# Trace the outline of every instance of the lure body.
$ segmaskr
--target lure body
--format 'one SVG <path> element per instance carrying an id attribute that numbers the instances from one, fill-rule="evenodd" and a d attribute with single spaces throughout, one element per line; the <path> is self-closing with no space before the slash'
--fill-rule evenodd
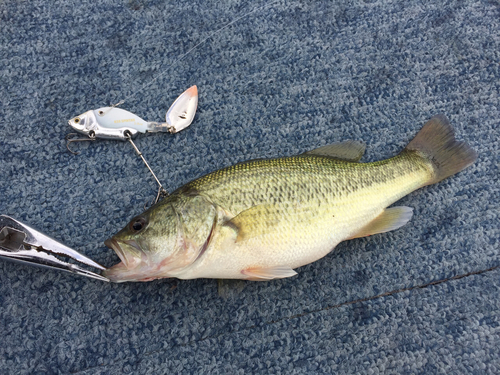
<path id="1" fill-rule="evenodd" d="M 69 120 L 69 125 L 78 132 L 87 136 L 92 139 L 98 138 L 103 139 L 121 140 L 123 141 L 136 137 L 139 133 L 154 132 L 165 132 L 176 133 L 184 129 L 190 125 L 194 118 L 198 102 L 198 94 L 196 86 L 192 86 L 178 97 L 166 113 L 166 122 L 149 122 L 130 112 L 120 108 L 112 107 L 104 107 L 86 112 Z"/>

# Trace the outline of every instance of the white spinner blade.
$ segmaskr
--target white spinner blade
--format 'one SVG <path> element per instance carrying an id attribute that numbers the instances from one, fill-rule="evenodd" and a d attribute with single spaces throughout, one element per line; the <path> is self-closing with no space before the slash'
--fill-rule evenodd
<path id="1" fill-rule="evenodd" d="M 166 123 L 167 123 L 171 133 L 176 133 L 188 127 L 192 122 L 196 112 L 198 101 L 198 95 L 197 86 L 194 85 L 181 94 L 170 107 L 166 114 Z"/>

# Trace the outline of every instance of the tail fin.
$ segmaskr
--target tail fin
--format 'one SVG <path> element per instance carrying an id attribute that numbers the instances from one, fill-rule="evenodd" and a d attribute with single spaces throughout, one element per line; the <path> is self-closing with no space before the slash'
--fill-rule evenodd
<path id="1" fill-rule="evenodd" d="M 454 131 L 445 115 L 441 114 L 433 117 L 427 122 L 413 140 L 407 146 L 404 150 L 415 151 L 420 153 L 431 162 L 434 168 L 434 177 L 428 184 L 433 184 L 461 171 L 474 163 L 477 158 L 476 152 L 463 142 L 457 142 L 454 136 Z"/>

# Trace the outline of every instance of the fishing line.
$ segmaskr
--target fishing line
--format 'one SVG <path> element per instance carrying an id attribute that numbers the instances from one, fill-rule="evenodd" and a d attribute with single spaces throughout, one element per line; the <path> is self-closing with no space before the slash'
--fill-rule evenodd
<path id="1" fill-rule="evenodd" d="M 162 78 L 168 73 L 169 69 L 205 42 L 221 33 L 225 29 L 233 25 L 242 19 L 243 19 L 256 12 L 263 10 L 272 6 L 281 1 L 282 0 L 276 0 L 271 2 L 253 9 L 231 21 L 225 25 L 210 34 L 188 50 L 188 51 L 182 54 L 175 60 L 169 65 L 165 68 L 164 72 L 159 74 L 154 78 L 150 81 L 131 94 L 125 97 L 124 99 L 113 105 L 109 109 L 114 108 L 124 103 L 149 87 L 157 81 Z"/>

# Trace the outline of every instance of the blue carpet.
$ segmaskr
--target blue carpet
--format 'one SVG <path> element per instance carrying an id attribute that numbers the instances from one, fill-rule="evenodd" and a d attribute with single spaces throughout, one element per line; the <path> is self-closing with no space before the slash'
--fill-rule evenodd
<path id="1" fill-rule="evenodd" d="M 399 202 L 415 209 L 411 222 L 400 230 L 342 243 L 324 259 L 301 268 L 297 277 L 265 283 L 242 282 L 229 288 L 227 297 L 219 297 L 216 280 L 161 280 L 148 283 L 110 284 L 56 272 L 0 261 L 0 373 L 153 374 L 192 373 L 208 374 L 383 373 L 411 374 L 500 373 L 499 141 L 500 131 L 500 3 L 496 1 L 275 1 L 215 35 L 180 61 L 175 60 L 214 31 L 266 2 L 123 0 L 83 1 L 5 0 L 0 3 L 0 190 L 0 212 L 20 219 L 109 267 L 119 258 L 102 242 L 122 227 L 154 197 L 157 186 L 127 143 L 109 141 L 75 144 L 81 155 L 73 156 L 66 150 L 64 137 L 70 130 L 66 120 L 83 112 L 129 98 L 122 107 L 150 120 L 159 121 L 174 99 L 191 84 L 199 85 L 199 109 L 192 127 L 176 135 L 160 134 L 137 137 L 137 145 L 170 191 L 203 174 L 247 159 L 292 155 L 340 140 L 353 139 L 367 143 L 366 162 L 387 158 L 399 152 L 431 116 L 442 112 L 450 118 L 459 139 L 467 142 L 480 154 L 477 162 L 467 170 L 440 183 L 414 192 Z"/>

